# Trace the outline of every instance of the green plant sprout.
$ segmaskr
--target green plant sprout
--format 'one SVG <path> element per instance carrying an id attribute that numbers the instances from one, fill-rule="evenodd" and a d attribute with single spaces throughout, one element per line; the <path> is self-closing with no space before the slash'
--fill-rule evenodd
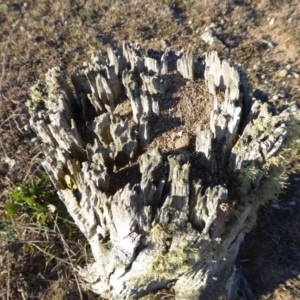
<path id="1" fill-rule="evenodd" d="M 40 224 L 44 224 L 48 221 L 51 220 L 56 209 L 55 205 L 58 201 L 58 198 L 54 189 L 50 189 L 50 180 L 48 176 L 44 175 L 40 179 L 36 180 L 32 179 L 26 182 L 19 186 L 15 186 L 9 194 L 9 198 L 11 199 L 11 203 L 5 203 L 4 206 L 6 208 L 6 212 L 9 217 L 13 217 L 17 214 L 22 214 L 22 216 L 33 221 L 37 222 Z"/>
<path id="2" fill-rule="evenodd" d="M 35 11 L 33 11 L 30 15 L 33 20 L 37 22 L 40 21 L 40 20 L 42 16 L 39 12 Z"/>

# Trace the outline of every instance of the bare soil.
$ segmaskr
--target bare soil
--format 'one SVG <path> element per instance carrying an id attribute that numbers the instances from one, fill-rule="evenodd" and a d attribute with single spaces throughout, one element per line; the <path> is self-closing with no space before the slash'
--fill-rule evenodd
<path id="1" fill-rule="evenodd" d="M 29 88 L 39 79 L 43 79 L 48 68 L 60 66 L 69 79 L 72 72 L 80 70 L 84 61 L 89 61 L 91 53 L 98 52 L 105 54 L 105 46 L 109 44 L 114 48 L 120 47 L 123 40 L 132 40 L 140 43 L 145 48 L 161 49 L 169 45 L 175 50 L 191 47 L 196 55 L 214 49 L 233 64 L 242 66 L 247 72 L 253 95 L 264 100 L 268 99 L 279 106 L 286 105 L 294 101 L 300 105 L 300 4 L 298 0 L 234 0 L 221 1 L 171 0 L 155 1 L 130 0 L 124 1 L 102 0 L 56 1 L 52 0 L 30 1 L 18 1 L 6 0 L 0 2 L 0 212 L 0 298 L 7 299 L 91 299 L 98 299 L 87 291 L 79 289 L 71 267 L 59 260 L 52 260 L 41 251 L 29 251 L 25 243 L 18 244 L 18 239 L 44 241 L 48 247 L 50 242 L 55 254 L 64 261 L 69 256 L 63 250 L 63 243 L 50 234 L 48 229 L 37 232 L 19 219 L 13 220 L 7 217 L 3 204 L 9 200 L 8 191 L 15 185 L 21 185 L 26 179 L 35 178 L 39 171 L 40 162 L 44 159 L 39 142 L 34 133 L 28 126 L 29 117 L 25 104 L 29 96 Z M 299 188 L 300 176 L 299 143 L 298 139 L 298 149 L 291 157 L 289 172 L 289 184 L 280 199 L 275 199 L 260 210 L 257 225 L 246 237 L 240 251 L 238 263 L 250 286 L 256 299 L 300 299 L 300 238 L 299 229 L 300 193 Z M 179 121 L 171 139 L 174 147 L 180 147 L 181 138 L 193 134 L 185 127 L 184 116 L 191 113 L 192 127 L 207 122 L 209 106 L 194 108 L 194 100 L 207 92 L 201 91 L 197 82 L 193 83 L 181 82 L 177 91 L 172 91 L 172 98 L 160 99 L 163 103 L 162 116 L 166 118 L 171 111 Z M 211 46 L 200 38 L 209 26 L 215 39 Z M 79 241 L 76 246 L 71 244 L 71 258 L 75 264 L 79 249 L 84 247 Z M 153 296 L 153 299 L 172 299 L 171 293 L 163 291 Z M 185 107 L 174 106 L 176 98 L 185 96 Z M 164 136 L 165 129 L 158 121 L 156 129 Z M 165 145 L 165 151 L 169 151 L 167 142 L 157 140 L 158 145 Z M 24 234 L 21 238 L 16 232 Z"/>

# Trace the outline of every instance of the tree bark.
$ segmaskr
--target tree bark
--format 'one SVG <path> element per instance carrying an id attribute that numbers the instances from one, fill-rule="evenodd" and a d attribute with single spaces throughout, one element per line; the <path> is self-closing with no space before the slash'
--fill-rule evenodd
<path id="1" fill-rule="evenodd" d="M 186 53 L 169 50 L 162 52 L 150 50 L 146 56 L 142 56 L 140 47 L 124 42 L 122 51 L 118 53 L 108 48 L 108 60 L 98 56 L 85 69 L 86 81 L 82 75 L 73 74 L 71 80 L 74 86 L 74 92 L 64 79 L 59 68 L 52 68 L 46 75 L 46 84 L 40 82 L 32 88 L 32 99 L 28 105 L 31 116 L 30 125 L 46 145 L 44 167 L 75 222 L 89 241 L 95 261 L 79 271 L 92 290 L 107 299 L 135 299 L 163 288 L 173 287 L 177 299 L 235 299 L 238 287 L 238 280 L 235 262 L 244 234 L 254 225 L 257 208 L 277 193 L 281 183 L 278 152 L 287 134 L 289 112 L 271 113 L 269 105 L 251 97 L 245 74 L 220 59 L 215 51 L 195 58 L 190 50 Z M 163 97 L 171 87 L 170 80 L 173 73 L 179 73 L 188 80 L 203 78 L 210 94 L 205 101 L 214 101 L 208 126 L 198 126 L 194 136 L 195 143 L 189 142 L 180 149 L 164 153 L 156 147 L 151 150 L 151 143 L 156 134 L 153 125 L 162 113 L 158 96 Z M 131 112 L 127 115 L 115 113 L 125 94 L 130 101 Z M 270 191 L 272 185 L 277 185 L 277 189 Z M 219 101 L 220 93 L 224 99 Z"/>

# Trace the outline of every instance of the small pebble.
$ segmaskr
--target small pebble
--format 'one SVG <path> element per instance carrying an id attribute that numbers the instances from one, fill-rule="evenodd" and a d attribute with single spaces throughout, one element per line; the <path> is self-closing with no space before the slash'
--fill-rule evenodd
<path id="1" fill-rule="evenodd" d="M 278 75 L 279 76 L 283 78 L 287 76 L 288 72 L 286 69 L 284 69 L 282 70 L 277 73 Z"/>
<path id="2" fill-rule="evenodd" d="M 276 204 L 272 204 L 272 207 L 276 209 L 281 209 L 280 205 Z"/>
<path id="3" fill-rule="evenodd" d="M 30 129 L 30 125 L 28 124 L 23 127 L 23 128 L 25 131 L 29 131 Z"/>
<path id="4" fill-rule="evenodd" d="M 165 48 L 163 49 L 170 47 L 170 43 L 166 40 L 162 40 L 161 42 L 162 48 Z"/>
<path id="5" fill-rule="evenodd" d="M 275 20 L 275 18 L 273 18 L 269 21 L 269 25 L 272 26 L 274 24 Z"/>
<path id="6" fill-rule="evenodd" d="M 299 74 L 294 72 L 292 73 L 294 77 L 298 79 L 299 78 Z"/>
<path id="7" fill-rule="evenodd" d="M 275 95 L 271 98 L 275 101 L 277 101 L 279 99 L 278 95 Z"/>
<path id="8" fill-rule="evenodd" d="M 35 137 L 31 139 L 31 143 L 35 144 L 36 145 L 40 144 L 39 143 L 39 138 L 37 137 Z"/>
<path id="9" fill-rule="evenodd" d="M 295 276 L 297 276 L 299 273 L 299 271 L 293 270 L 291 270 L 291 274 Z"/>
<path id="10" fill-rule="evenodd" d="M 182 135 L 181 137 L 176 140 L 175 145 L 175 149 L 178 149 L 186 147 L 189 145 L 190 140 L 188 135 Z"/>

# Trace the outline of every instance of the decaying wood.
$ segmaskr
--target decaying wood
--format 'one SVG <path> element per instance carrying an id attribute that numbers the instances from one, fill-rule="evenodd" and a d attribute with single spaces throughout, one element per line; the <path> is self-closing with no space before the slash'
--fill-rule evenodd
<path id="1" fill-rule="evenodd" d="M 222 295 L 227 299 L 235 299 L 237 287 L 235 260 L 244 235 L 245 225 L 256 212 L 257 206 L 252 201 L 266 178 L 263 167 L 279 150 L 287 134 L 288 110 L 273 116 L 268 109 L 268 104 L 251 98 L 244 74 L 230 66 L 228 62 L 220 60 L 216 51 L 194 59 L 192 51 L 176 53 L 169 49 L 163 53 L 151 50 L 146 58 L 142 56 L 140 47 L 124 42 L 122 52 L 118 53 L 108 47 L 108 60 L 98 56 L 85 69 L 86 83 L 81 75 L 73 74 L 71 78 L 75 93 L 64 79 L 59 68 L 52 68 L 46 75 L 46 84 L 40 82 L 32 88 L 32 100 L 29 106 L 31 117 L 30 124 L 46 145 L 44 167 L 77 225 L 90 243 L 95 262 L 79 271 L 93 291 L 108 299 L 136 299 L 150 292 L 172 286 L 176 293 L 176 299 L 219 299 Z M 199 126 L 193 136 L 185 137 L 186 143 L 172 152 L 164 153 L 157 148 L 148 151 L 148 147 L 156 136 L 153 125 L 161 114 L 158 94 L 163 100 L 169 87 L 169 71 L 180 73 L 186 79 L 195 80 L 199 77 L 204 78 L 210 95 L 205 101 L 214 101 L 214 107 L 210 114 L 210 123 L 206 126 Z M 121 115 L 114 112 L 124 100 L 124 93 L 129 98 L 131 109 L 130 115 Z M 245 176 L 247 169 L 254 171 L 249 178 Z M 239 185 L 243 187 L 242 191 L 234 188 Z"/>

